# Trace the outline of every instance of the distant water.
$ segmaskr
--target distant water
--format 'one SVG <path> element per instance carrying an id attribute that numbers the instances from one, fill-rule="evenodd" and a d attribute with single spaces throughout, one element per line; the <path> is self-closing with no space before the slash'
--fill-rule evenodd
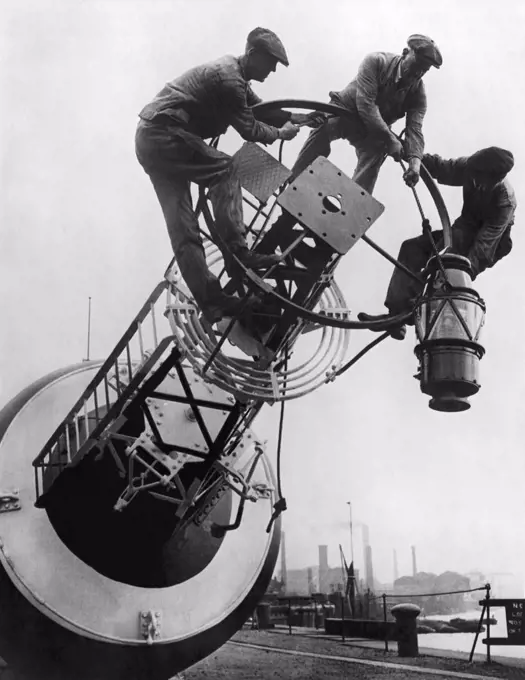
<path id="1" fill-rule="evenodd" d="M 432 633 L 430 634 L 420 634 L 418 638 L 419 648 L 425 647 L 435 649 L 460 651 L 470 653 L 476 633 Z M 491 626 L 490 637 L 507 637 L 507 628 L 504 608 L 491 608 L 490 615 L 497 619 L 498 623 Z M 481 610 L 474 610 L 458 614 L 442 615 L 433 615 L 417 619 L 420 623 L 424 625 L 425 620 L 440 620 L 447 621 L 455 617 L 471 620 L 479 621 Z M 525 658 L 525 646 L 491 646 L 491 656 L 507 656 L 517 658 Z M 484 623 L 485 631 L 480 633 L 476 646 L 475 653 L 486 654 L 486 645 L 481 641 L 486 638 L 487 631 Z"/>

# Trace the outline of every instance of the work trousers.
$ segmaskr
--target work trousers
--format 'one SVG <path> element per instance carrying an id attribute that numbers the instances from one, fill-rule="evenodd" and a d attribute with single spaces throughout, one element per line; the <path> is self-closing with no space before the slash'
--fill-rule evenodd
<path id="1" fill-rule="evenodd" d="M 202 139 L 169 122 L 158 123 L 140 120 L 137 130 L 135 142 L 136 155 L 145 172 L 149 175 L 163 212 L 172 246 L 181 273 L 197 304 L 210 321 L 219 320 L 226 297 L 216 276 L 212 274 L 207 265 L 197 217 L 193 209 L 190 182 L 209 188 L 209 196 L 213 209 L 219 245 L 232 251 L 246 246 L 244 235 L 245 229 L 243 217 L 241 184 L 235 172 L 231 157 L 205 143 Z"/>
<path id="2" fill-rule="evenodd" d="M 390 281 L 385 301 L 385 305 L 392 314 L 398 314 L 409 310 L 423 290 L 424 284 L 418 282 L 396 267 Z M 397 260 L 417 275 L 423 268 L 434 253 L 428 234 L 423 234 L 418 237 L 406 240 L 402 243 Z M 453 252 L 467 257 L 474 243 L 476 236 L 476 229 L 469 225 L 468 226 L 460 216 L 454 223 L 451 230 Z M 498 261 L 511 252 L 512 242 L 510 235 L 510 227 L 508 227 L 501 238 L 492 263 L 478 263 L 479 268 L 476 275 L 485 269 L 493 266 Z M 444 247 L 443 234 L 442 230 L 435 230 L 431 233 L 439 251 Z"/>
<path id="3" fill-rule="evenodd" d="M 338 139 L 346 139 L 355 149 L 357 157 L 357 164 L 352 179 L 372 195 L 381 168 L 387 156 L 387 147 L 384 141 L 373 136 L 367 134 L 366 129 L 360 119 L 352 120 L 340 117 L 331 117 L 323 125 L 312 131 L 300 152 L 296 162 L 292 169 L 292 176 L 296 177 L 319 156 L 328 157 L 331 151 L 331 143 Z"/>

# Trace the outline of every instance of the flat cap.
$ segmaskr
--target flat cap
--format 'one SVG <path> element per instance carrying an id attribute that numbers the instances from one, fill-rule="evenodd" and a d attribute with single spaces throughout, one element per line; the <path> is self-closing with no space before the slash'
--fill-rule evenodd
<path id="1" fill-rule="evenodd" d="M 493 146 L 487 148 L 481 149 L 470 156 L 467 161 L 467 166 L 471 171 L 503 177 L 514 167 L 514 159 L 513 155 L 510 151 L 497 147 Z"/>
<path id="2" fill-rule="evenodd" d="M 247 38 L 247 47 L 268 53 L 285 66 L 289 66 L 289 63 L 286 51 L 281 41 L 275 33 L 268 29 L 257 27 L 250 32 Z"/>
<path id="3" fill-rule="evenodd" d="M 443 62 L 442 56 L 440 50 L 432 39 L 426 36 L 419 34 L 413 34 L 408 38 L 407 43 L 408 47 L 414 50 L 417 56 L 428 60 L 434 67 L 439 68 Z"/>

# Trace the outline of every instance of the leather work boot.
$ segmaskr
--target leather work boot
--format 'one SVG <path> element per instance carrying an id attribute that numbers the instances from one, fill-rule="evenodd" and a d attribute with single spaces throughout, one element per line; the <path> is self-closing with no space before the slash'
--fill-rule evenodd
<path id="1" fill-rule="evenodd" d="M 390 336 L 394 339 L 398 340 L 402 340 L 405 338 L 407 329 L 406 324 L 403 324 L 395 328 L 390 331 Z"/>
<path id="2" fill-rule="evenodd" d="M 246 248 L 235 250 L 234 253 L 239 259 L 243 265 L 250 269 L 258 270 L 263 269 L 267 269 L 280 262 L 280 256 L 275 254 L 264 254 L 253 251 Z"/>
<path id="3" fill-rule="evenodd" d="M 228 295 L 222 292 L 221 294 L 215 298 L 212 304 L 207 307 L 203 313 L 209 323 L 213 324 L 225 317 L 235 317 L 240 313 L 243 306 L 243 300 L 236 296 Z"/>
<path id="4" fill-rule="evenodd" d="M 227 317 L 231 318 L 239 316 L 244 321 L 252 318 L 254 312 L 258 310 L 261 304 L 259 298 L 252 294 L 247 300 L 245 300 L 235 296 L 224 295 L 221 305 L 217 320 Z"/>
<path id="5" fill-rule="evenodd" d="M 402 324 L 391 329 L 387 329 L 383 327 L 369 329 L 374 332 L 381 332 L 387 330 L 392 338 L 398 340 L 403 340 L 406 335 L 406 324 Z M 359 321 L 368 322 L 376 322 L 385 321 L 393 315 L 392 313 L 387 313 L 376 315 L 372 315 L 362 312 L 357 314 Z"/>

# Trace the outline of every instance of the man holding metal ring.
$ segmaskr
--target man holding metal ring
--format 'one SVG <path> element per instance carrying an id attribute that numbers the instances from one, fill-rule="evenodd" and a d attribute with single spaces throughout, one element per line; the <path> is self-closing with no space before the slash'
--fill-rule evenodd
<path id="1" fill-rule="evenodd" d="M 414 186 L 419 178 L 420 163 L 424 150 L 424 141 L 422 126 L 427 106 L 425 89 L 422 79 L 431 67 L 440 68 L 443 62 L 441 52 L 431 38 L 415 33 L 408 38 L 406 47 L 400 55 L 384 52 L 377 52 L 367 55 L 360 65 L 356 76 L 343 90 L 330 92 L 331 103 L 349 109 L 351 116 L 330 116 L 322 126 L 312 131 L 301 151 L 292 171 L 295 177 L 320 156 L 329 157 L 333 140 L 345 139 L 356 149 L 357 163 L 352 179 L 369 193 L 373 192 L 380 168 L 388 155 L 396 161 L 406 158 L 410 164 L 404 176 L 407 186 Z M 404 146 L 390 129 L 392 123 L 406 116 Z"/>

